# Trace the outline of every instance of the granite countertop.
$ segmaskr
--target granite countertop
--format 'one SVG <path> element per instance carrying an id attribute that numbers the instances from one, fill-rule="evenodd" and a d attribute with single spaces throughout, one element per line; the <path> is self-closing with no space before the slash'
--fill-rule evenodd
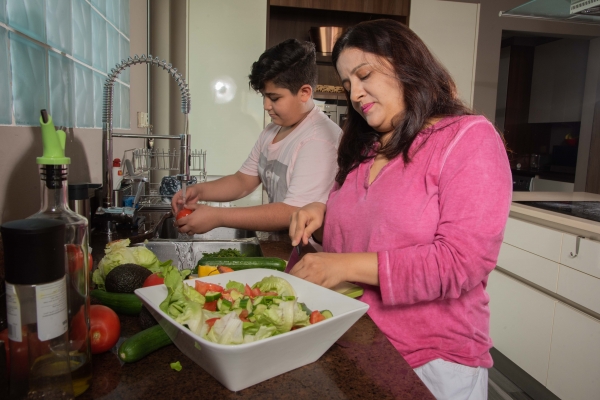
<path id="1" fill-rule="evenodd" d="M 366 314 L 351 328 L 317 361 L 238 392 L 231 392 L 172 345 L 163 348 L 135 363 L 122 364 L 114 353 L 105 353 L 93 356 L 93 373 L 92 386 L 77 399 L 107 399 L 138 398 L 153 399 L 174 398 L 261 399 L 295 400 L 324 398 L 331 399 L 435 399 L 403 358 Z M 259 234 L 264 255 L 288 259 L 292 247 L 286 234 Z M 137 317 L 121 316 L 122 336 L 128 337 L 141 330 Z M 168 364 L 179 360 L 183 368 L 180 372 L 173 371 Z M 257 360 L 257 368 L 264 362 L 269 362 L 269 355 L 265 355 L 265 360 Z"/>
<path id="2" fill-rule="evenodd" d="M 533 207 L 525 204 L 517 203 L 523 201 L 600 201 L 600 195 L 591 193 L 581 192 L 513 192 L 512 202 L 510 210 L 510 216 L 515 218 L 524 220 L 576 235 L 580 235 L 595 240 L 600 240 L 600 222 L 567 215 L 556 212 Z"/>

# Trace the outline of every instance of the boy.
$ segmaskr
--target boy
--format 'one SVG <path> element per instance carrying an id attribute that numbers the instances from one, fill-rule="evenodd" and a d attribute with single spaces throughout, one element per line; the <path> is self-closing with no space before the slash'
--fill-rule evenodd
<path id="1" fill-rule="evenodd" d="M 311 202 L 326 202 L 337 168 L 337 148 L 342 130 L 314 104 L 312 96 L 317 80 L 317 70 L 314 44 L 293 39 L 289 39 L 265 51 L 253 65 L 250 76 L 250 87 L 262 94 L 264 108 L 272 118 L 272 122 L 261 133 L 248 158 L 237 173 L 216 180 L 190 186 L 187 190 L 185 207 L 194 210 L 192 214 L 181 218 L 176 222 L 180 231 L 184 233 L 203 233 L 218 227 L 226 227 L 264 231 L 275 231 L 288 229 L 292 212 Z M 196 204 L 200 201 L 226 202 L 239 199 L 253 192 L 262 183 L 267 192 L 270 203 L 251 207 L 217 208 Z M 173 198 L 171 205 L 175 214 L 184 207 L 180 190 Z"/>

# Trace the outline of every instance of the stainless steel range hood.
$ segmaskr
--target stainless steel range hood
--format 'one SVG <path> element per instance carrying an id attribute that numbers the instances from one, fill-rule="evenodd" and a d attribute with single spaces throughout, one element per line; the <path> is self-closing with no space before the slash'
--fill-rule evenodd
<path id="1" fill-rule="evenodd" d="M 506 17 L 520 17 L 559 20 L 570 22 L 594 24 L 600 24 L 600 0 L 530 0 L 519 6 L 507 11 L 502 11 L 499 16 Z"/>

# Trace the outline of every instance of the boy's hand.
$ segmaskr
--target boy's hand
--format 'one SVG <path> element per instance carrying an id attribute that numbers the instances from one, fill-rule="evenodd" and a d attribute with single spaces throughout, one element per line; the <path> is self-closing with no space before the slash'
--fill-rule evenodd
<path id="1" fill-rule="evenodd" d="M 308 245 L 308 241 L 312 234 L 323 225 L 324 217 L 326 210 L 326 205 L 319 202 L 315 202 L 309 204 L 294 212 L 291 218 L 289 231 L 289 235 L 292 241 L 292 245 L 295 246 L 301 242 Z"/>
<path id="2" fill-rule="evenodd" d="M 192 185 L 188 185 L 186 189 L 186 201 L 184 205 L 182 194 L 182 190 L 178 191 L 173 197 L 171 202 L 173 214 L 176 215 L 183 209 L 185 204 L 191 205 L 195 204 L 199 201 L 200 191 L 200 184 L 196 184 Z"/>
<path id="3" fill-rule="evenodd" d="M 222 226 L 218 217 L 220 208 L 197 204 L 191 204 L 187 203 L 186 208 L 194 210 L 189 216 L 183 217 L 176 221 L 175 224 L 180 232 L 190 234 L 200 234 L 205 233 L 215 228 Z"/>

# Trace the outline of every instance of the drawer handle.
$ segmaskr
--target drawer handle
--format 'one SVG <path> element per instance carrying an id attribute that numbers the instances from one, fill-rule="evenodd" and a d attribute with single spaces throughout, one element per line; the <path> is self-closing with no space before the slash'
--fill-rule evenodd
<path id="1" fill-rule="evenodd" d="M 577 257 L 579 252 L 580 240 L 585 238 L 581 236 L 577 236 L 576 241 L 576 249 L 575 253 L 571 252 L 570 252 L 569 256 L 572 258 L 573 258 Z"/>

